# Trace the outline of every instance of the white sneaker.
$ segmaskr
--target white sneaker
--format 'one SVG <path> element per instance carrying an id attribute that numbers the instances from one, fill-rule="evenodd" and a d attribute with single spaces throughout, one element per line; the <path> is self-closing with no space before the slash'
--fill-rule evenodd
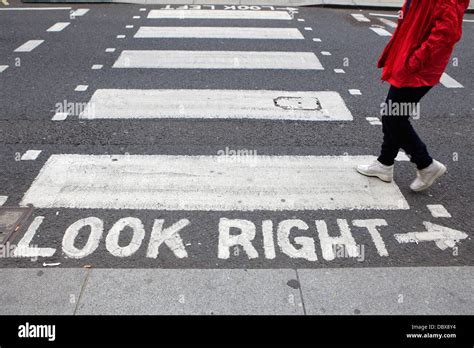
<path id="1" fill-rule="evenodd" d="M 390 166 L 384 165 L 377 160 L 372 163 L 367 165 L 357 165 L 356 170 L 361 174 L 367 176 L 373 177 L 377 177 L 381 180 L 385 182 L 391 182 L 393 179 L 393 173 L 394 165 Z"/>
<path id="2" fill-rule="evenodd" d="M 410 187 L 413 191 L 417 192 L 422 191 L 428 188 L 433 184 L 435 180 L 442 176 L 448 169 L 441 163 L 435 160 L 433 160 L 432 164 L 426 168 L 421 170 L 417 170 L 417 176 L 415 180 L 411 183 Z"/>

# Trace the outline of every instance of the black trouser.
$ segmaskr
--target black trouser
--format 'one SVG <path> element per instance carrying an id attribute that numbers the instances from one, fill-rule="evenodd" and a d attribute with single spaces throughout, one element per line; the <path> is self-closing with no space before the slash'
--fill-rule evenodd
<path id="1" fill-rule="evenodd" d="M 409 118 L 413 113 L 414 109 L 409 109 L 409 106 L 417 105 L 421 99 L 433 86 L 419 87 L 408 87 L 398 88 L 391 85 L 385 104 L 385 112 L 382 117 L 383 131 L 384 136 L 380 155 L 378 159 L 381 164 L 392 166 L 401 147 L 410 157 L 411 161 L 416 164 L 418 169 L 423 169 L 427 167 L 432 163 L 432 159 L 428 153 L 426 146 L 419 137 L 410 122 Z"/>

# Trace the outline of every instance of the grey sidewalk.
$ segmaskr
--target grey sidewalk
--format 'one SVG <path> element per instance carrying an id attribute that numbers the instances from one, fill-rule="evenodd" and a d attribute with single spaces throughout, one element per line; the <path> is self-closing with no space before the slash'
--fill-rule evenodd
<path id="1" fill-rule="evenodd" d="M 342 315 L 347 314 L 426 315 L 474 315 L 474 301 L 471 294 L 474 288 L 473 267 L 437 267 L 393 268 L 300 269 L 251 269 L 247 270 L 235 269 L 0 269 L 0 315 L 79 314 L 133 314 L 231 314 Z"/>

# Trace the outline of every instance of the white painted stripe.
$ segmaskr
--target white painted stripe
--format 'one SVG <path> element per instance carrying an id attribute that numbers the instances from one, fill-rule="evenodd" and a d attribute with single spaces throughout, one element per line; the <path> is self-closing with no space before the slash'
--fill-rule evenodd
<path id="1" fill-rule="evenodd" d="M 103 65 L 95 64 L 97 65 L 94 65 L 90 68 L 93 70 L 99 70 L 103 68 Z"/>
<path id="2" fill-rule="evenodd" d="M 452 217 L 450 213 L 448 212 L 444 206 L 440 204 L 435 204 L 437 205 L 427 205 L 427 207 L 432 215 L 432 216 L 437 218 L 440 217 L 446 218 L 450 218 Z"/>
<path id="3" fill-rule="evenodd" d="M 30 40 L 16 49 L 15 52 L 30 52 L 44 42 L 44 40 Z"/>
<path id="4" fill-rule="evenodd" d="M 310 27 L 305 27 L 304 30 L 307 31 L 312 31 L 312 28 Z"/>
<path id="5" fill-rule="evenodd" d="M 0 65 L 0 73 L 6 70 L 9 66 L 7 65 Z"/>
<path id="6" fill-rule="evenodd" d="M 395 14 L 394 15 L 388 14 L 371 13 L 369 13 L 369 15 L 374 16 L 384 17 L 393 18 L 397 18 L 400 16 Z"/>
<path id="7" fill-rule="evenodd" d="M 134 25 L 126 25 L 126 29 L 130 29 L 134 28 Z"/>
<path id="8" fill-rule="evenodd" d="M 303 19 L 299 18 L 299 19 L 296 20 L 300 22 L 305 22 L 305 19 Z"/>
<path id="9" fill-rule="evenodd" d="M 233 27 L 140 27 L 134 37 L 137 38 L 211 38 L 234 39 L 305 39 L 298 29 L 294 28 L 257 28 L 241 27 L 237 28 Z"/>
<path id="10" fill-rule="evenodd" d="M 125 50 L 121 54 L 113 66 L 115 68 L 163 68 L 186 69 L 282 69 L 305 70 L 324 70 L 321 64 L 315 54 L 311 52 L 265 52 L 261 51 L 257 52 L 247 51 L 177 51 L 155 50 L 139 50 L 131 51 Z"/>
<path id="11" fill-rule="evenodd" d="M 117 35 L 117 37 L 116 35 L 117 39 L 123 39 L 127 36 L 123 35 Z"/>
<path id="12" fill-rule="evenodd" d="M 48 29 L 46 30 L 49 32 L 59 32 L 66 28 L 71 23 L 67 22 L 59 22 L 55 24 Z"/>
<path id="13" fill-rule="evenodd" d="M 448 88 L 464 88 L 464 86 L 447 74 L 445 73 L 443 73 L 440 80 L 441 84 Z"/>
<path id="14" fill-rule="evenodd" d="M 70 7 L 22 7 L 18 8 L 0 8 L 0 11 L 39 11 L 58 10 L 69 10 L 72 8 Z"/>
<path id="15" fill-rule="evenodd" d="M 331 56 L 331 53 L 327 51 L 322 51 L 321 54 L 324 55 Z"/>
<path id="16" fill-rule="evenodd" d="M 399 154 L 398 152 L 396 159 L 395 157 L 395 161 L 410 161 L 410 159 L 405 152 L 401 151 L 399 151 Z"/>
<path id="17" fill-rule="evenodd" d="M 474 22 L 474 20 L 471 20 L 465 19 L 462 21 L 467 22 Z"/>
<path id="18" fill-rule="evenodd" d="M 381 36 L 392 36 L 392 34 L 386 30 L 382 28 L 376 27 L 370 27 L 370 29 L 376 33 Z"/>
<path id="19" fill-rule="evenodd" d="M 334 72 L 337 73 L 342 74 L 346 72 L 342 69 L 334 69 Z"/>
<path id="20" fill-rule="evenodd" d="M 288 12 L 289 11 L 255 11 L 237 10 L 233 11 L 223 10 L 151 10 L 147 17 L 150 19 L 163 19 L 167 18 L 176 19 L 251 19 L 274 20 L 292 20 L 292 18 Z"/>
<path id="21" fill-rule="evenodd" d="M 82 92 L 86 91 L 88 89 L 88 85 L 78 85 L 75 89 L 75 91 Z"/>
<path id="22" fill-rule="evenodd" d="M 89 9 L 78 9 L 74 11 L 73 11 L 71 15 L 73 17 L 83 16 L 84 15 L 88 12 L 89 12 Z"/>
<path id="23" fill-rule="evenodd" d="M 382 122 L 378 120 L 376 121 L 370 121 L 368 122 L 372 125 L 382 125 Z"/>
<path id="24" fill-rule="evenodd" d="M 395 22 L 384 18 L 378 18 L 379 21 L 392 28 L 395 28 L 399 25 Z"/>
<path id="25" fill-rule="evenodd" d="M 370 19 L 369 19 L 362 14 L 352 14 L 352 17 L 356 19 L 357 21 L 362 22 L 370 22 Z"/>
<path id="26" fill-rule="evenodd" d="M 370 122 L 373 121 L 379 121 L 379 118 L 375 117 L 366 117 L 366 120 Z"/>
<path id="27" fill-rule="evenodd" d="M 146 11 L 146 8 L 141 8 L 138 10 L 142 12 Z"/>
<path id="28" fill-rule="evenodd" d="M 359 174 L 353 169 L 357 164 L 374 161 L 375 157 L 369 156 L 254 156 L 247 159 L 227 160 L 225 156 L 107 155 L 77 155 L 63 154 L 50 157 L 23 198 L 22 205 L 31 204 L 38 208 L 140 209 L 205 211 L 304 210 L 376 209 L 391 210 L 409 209 L 408 204 L 395 183 L 386 183 Z"/>
<path id="29" fill-rule="evenodd" d="M 108 48 L 104 51 L 108 53 L 114 52 L 117 50 L 114 48 Z"/>
<path id="30" fill-rule="evenodd" d="M 225 119 L 234 118 L 240 119 L 293 120 L 320 121 L 349 121 L 353 118 L 340 95 L 336 92 L 325 91 L 321 92 L 302 92 L 257 90 L 138 90 L 98 89 L 94 94 L 79 118 L 86 119 L 134 119 L 157 118 L 202 118 L 206 119 L 217 118 Z"/>
<path id="31" fill-rule="evenodd" d="M 27 160 L 36 160 L 38 156 L 39 156 L 42 151 L 40 150 L 28 150 L 22 155 L 21 159 L 22 161 Z"/>
<path id="32" fill-rule="evenodd" d="M 0 206 L 4 205 L 8 199 L 8 196 L 0 196 Z"/>
<path id="33" fill-rule="evenodd" d="M 138 16 L 133 16 L 133 19 L 139 19 L 142 17 Z"/>
<path id="34" fill-rule="evenodd" d="M 315 42 L 321 42 L 321 39 L 319 38 L 313 38 L 312 40 Z"/>
<path id="35" fill-rule="evenodd" d="M 362 95 L 361 91 L 358 89 L 350 89 L 348 90 L 351 95 Z"/>
<path id="36" fill-rule="evenodd" d="M 67 118 L 69 114 L 67 113 L 58 112 L 53 116 L 52 120 L 55 121 L 63 121 L 67 119 L 65 118 Z"/>

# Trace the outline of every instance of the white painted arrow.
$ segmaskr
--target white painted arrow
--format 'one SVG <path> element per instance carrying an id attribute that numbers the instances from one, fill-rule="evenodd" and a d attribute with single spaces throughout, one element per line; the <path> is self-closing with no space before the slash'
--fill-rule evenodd
<path id="1" fill-rule="evenodd" d="M 404 234 L 396 234 L 394 235 L 396 239 L 399 243 L 414 243 L 430 241 L 434 241 L 437 246 L 442 250 L 444 250 L 449 247 L 453 248 L 459 240 L 465 239 L 469 236 L 466 233 L 453 229 L 438 225 L 428 222 L 423 222 L 424 225 L 427 231 L 425 232 L 412 232 Z"/>

